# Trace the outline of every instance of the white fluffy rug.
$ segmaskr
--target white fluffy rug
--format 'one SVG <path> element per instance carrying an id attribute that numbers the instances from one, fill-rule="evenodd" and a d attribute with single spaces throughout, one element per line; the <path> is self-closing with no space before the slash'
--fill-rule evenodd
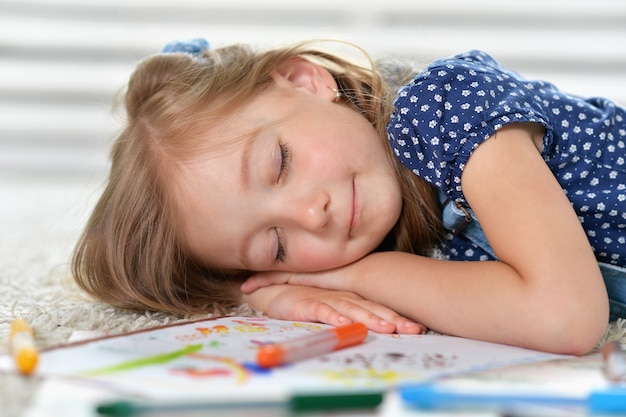
<path id="1" fill-rule="evenodd" d="M 0 175 L 0 296 L 0 354 L 8 353 L 8 331 L 11 320 L 18 315 L 30 321 L 36 332 L 37 343 L 43 348 L 64 344 L 74 330 L 94 330 L 118 333 L 175 322 L 183 319 L 163 314 L 128 312 L 90 301 L 77 290 L 70 279 L 68 263 L 73 245 L 88 214 L 100 191 L 99 184 L 100 178 L 93 179 L 24 177 Z M 38 385 L 36 379 L 0 374 L 0 417 L 21 416 Z M 619 322 L 609 327 L 606 338 L 626 342 L 626 322 Z M 252 311 L 243 307 L 233 315 L 251 315 Z"/>
<path id="2" fill-rule="evenodd" d="M 4 175 L 0 177 L 0 279 L 0 354 L 8 353 L 8 333 L 11 320 L 15 317 L 22 317 L 29 320 L 36 333 L 36 339 L 39 347 L 44 348 L 64 344 L 74 330 L 91 330 L 106 331 L 113 334 L 175 322 L 183 319 L 163 314 L 138 313 L 120 310 L 101 303 L 92 302 L 81 294 L 70 279 L 68 263 L 73 246 L 84 222 L 99 192 L 99 179 L 94 180 L 62 178 L 20 177 Z M 21 416 L 39 385 L 36 379 L 0 374 L 0 417 Z M 243 308 L 232 314 L 251 315 L 249 310 Z"/>

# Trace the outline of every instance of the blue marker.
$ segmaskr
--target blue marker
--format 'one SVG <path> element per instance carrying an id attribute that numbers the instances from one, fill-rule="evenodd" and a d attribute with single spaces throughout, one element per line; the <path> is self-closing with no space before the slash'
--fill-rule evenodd
<path id="1" fill-rule="evenodd" d="M 592 392 L 587 398 L 582 398 L 554 395 L 528 394 L 521 393 L 499 394 L 468 393 L 453 389 L 439 388 L 430 384 L 419 384 L 401 387 L 399 391 L 401 398 L 409 406 L 425 410 L 465 410 L 469 409 L 482 410 L 512 411 L 534 406 L 574 407 L 597 414 L 626 413 L 626 387 L 613 387 Z"/>

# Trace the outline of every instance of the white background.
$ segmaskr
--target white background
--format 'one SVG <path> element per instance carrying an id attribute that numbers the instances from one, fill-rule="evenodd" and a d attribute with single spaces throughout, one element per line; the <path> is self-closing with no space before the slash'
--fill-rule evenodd
<path id="1" fill-rule="evenodd" d="M 572 94 L 607 96 L 626 105 L 626 2 L 619 0 L 527 0 L 514 2 L 493 0 L 387 0 L 375 1 L 353 0 L 282 1 L 276 0 L 0 0 L 0 175 L 25 174 L 39 176 L 104 178 L 108 167 L 108 148 L 118 124 L 111 110 L 112 97 L 125 83 L 138 60 L 158 50 L 170 40 L 203 36 L 215 46 L 237 42 L 266 46 L 310 38 L 327 37 L 347 39 L 363 46 L 375 56 L 386 54 L 411 57 L 420 63 L 473 48 L 484 49 L 505 64 L 526 76 L 548 79 Z"/>

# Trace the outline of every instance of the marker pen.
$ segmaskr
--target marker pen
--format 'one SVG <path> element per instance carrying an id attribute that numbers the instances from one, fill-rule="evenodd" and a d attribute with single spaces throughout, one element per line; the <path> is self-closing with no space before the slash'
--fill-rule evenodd
<path id="1" fill-rule="evenodd" d="M 513 391 L 508 393 L 468 392 L 459 389 L 439 387 L 426 383 L 411 385 L 400 388 L 400 395 L 406 405 L 419 409 L 435 411 L 464 410 L 495 411 L 523 415 L 525 410 L 530 410 L 537 406 L 545 406 L 561 408 L 570 408 L 595 414 L 626 413 L 626 388 L 620 387 L 614 387 L 592 391 L 586 397 L 565 395 L 558 393 L 526 393 Z"/>
<path id="2" fill-rule="evenodd" d="M 196 401 L 192 400 L 173 402 L 163 401 L 139 402 L 141 401 L 123 400 L 110 402 L 97 405 L 96 414 L 114 417 L 132 417 L 140 415 L 162 414 L 173 415 L 182 414 L 186 412 L 204 412 L 203 415 L 247 415 L 246 410 L 255 411 L 251 414 L 270 415 L 288 415 L 315 412 L 366 409 L 374 409 L 382 403 L 384 396 L 384 392 L 368 391 L 344 391 L 346 392 L 306 393 L 295 394 L 285 399 L 270 398 L 263 400 L 248 401 L 234 400 L 212 400 Z"/>
<path id="3" fill-rule="evenodd" d="M 38 352 L 34 340 L 34 335 L 32 330 L 26 320 L 17 317 L 10 325 L 10 337 L 11 349 L 17 368 L 21 373 L 26 375 L 32 373 L 35 369 L 38 362 Z"/>
<path id="4" fill-rule="evenodd" d="M 368 330 L 364 324 L 360 323 L 353 323 L 353 324 L 325 330 L 317 333 L 279 343 L 264 345 L 260 347 L 257 353 L 257 362 L 260 367 L 267 368 L 278 366 L 282 364 L 296 361 L 321 355 L 340 349 L 361 343 L 367 338 Z"/>

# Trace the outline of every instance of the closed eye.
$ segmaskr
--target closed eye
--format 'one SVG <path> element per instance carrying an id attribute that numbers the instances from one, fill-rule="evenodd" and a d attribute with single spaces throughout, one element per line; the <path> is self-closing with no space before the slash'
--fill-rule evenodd
<path id="1" fill-rule="evenodd" d="M 278 178 L 277 180 L 279 181 L 284 178 L 287 172 L 289 163 L 290 156 L 290 152 L 289 147 L 285 144 L 281 144 L 280 147 L 280 152 L 281 156 L 280 163 L 280 168 Z"/>
<path id="2" fill-rule="evenodd" d="M 283 240 L 283 239 L 278 231 L 278 229 L 276 229 L 277 238 L 278 240 L 277 251 L 275 260 L 281 263 L 285 263 L 286 259 L 285 246 Z"/>

